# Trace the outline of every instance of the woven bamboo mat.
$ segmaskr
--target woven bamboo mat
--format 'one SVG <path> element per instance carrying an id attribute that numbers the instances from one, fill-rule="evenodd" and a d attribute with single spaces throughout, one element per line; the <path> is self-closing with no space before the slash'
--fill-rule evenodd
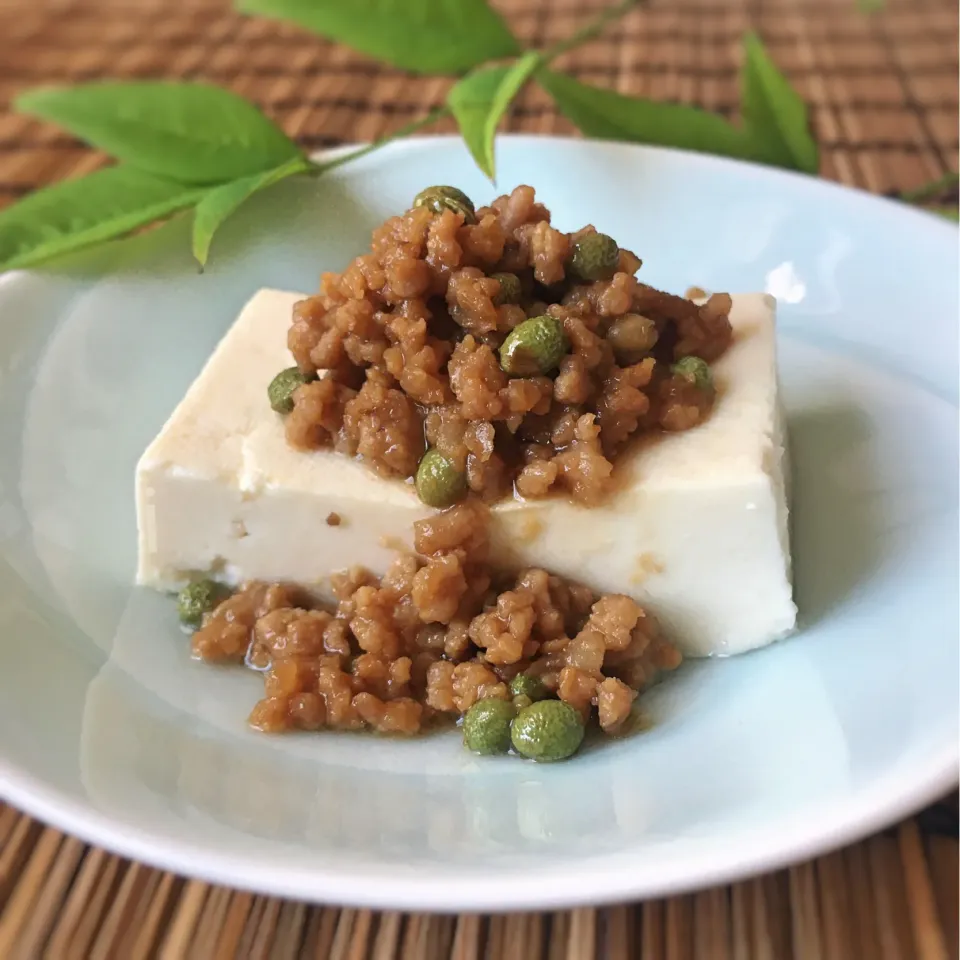
<path id="1" fill-rule="evenodd" d="M 886 833 L 810 863 L 737 885 L 646 904 L 548 914 L 442 917 L 321 908 L 242 893 L 176 877 L 106 854 L 0 805 L 0 958 L 134 958 L 330 957 L 339 960 L 440 960 L 597 960 L 717 958 L 721 960 L 939 960 L 958 957 L 957 799 L 955 795 Z M 652 9 L 633 13 L 609 37 L 569 54 L 565 66 L 582 78 L 651 97 L 702 104 L 730 116 L 736 115 L 738 42 L 745 29 L 755 28 L 811 106 L 825 176 L 881 193 L 910 190 L 958 167 L 958 17 L 956 0 L 890 0 L 882 14 L 867 18 L 848 0 L 661 0 Z M 303 144 L 315 147 L 374 138 L 426 112 L 442 100 L 445 82 L 385 69 L 290 27 L 235 16 L 224 0 L 0 0 L 0 207 L 40 184 L 89 171 L 105 160 L 56 131 L 7 110 L 10 97 L 31 85 L 106 77 L 196 77 L 226 85 L 257 102 Z M 539 46 L 564 36 L 603 0 L 504 0 L 499 4 L 520 36 Z M 536 132 L 571 132 L 542 94 L 525 92 L 506 128 Z"/>

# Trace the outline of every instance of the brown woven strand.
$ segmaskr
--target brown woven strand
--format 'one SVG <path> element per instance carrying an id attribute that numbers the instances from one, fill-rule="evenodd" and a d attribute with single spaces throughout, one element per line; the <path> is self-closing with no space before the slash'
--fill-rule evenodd
<path id="1" fill-rule="evenodd" d="M 561 63 L 582 79 L 657 98 L 702 104 L 733 118 L 737 116 L 739 39 L 748 27 L 759 30 L 771 53 L 812 106 L 812 119 L 823 153 L 823 175 L 880 192 L 911 189 L 957 166 L 957 9 L 952 0 L 890 0 L 884 13 L 869 17 L 857 12 L 853 0 L 654 0 L 650 8 L 630 13 L 609 36 L 571 53 Z M 128 78 L 168 77 L 202 79 L 228 86 L 256 101 L 306 146 L 317 147 L 373 137 L 396 128 L 441 102 L 446 81 L 391 70 L 293 27 L 233 14 L 225 0 L 186 0 L 174 6 L 154 0 L 81 0 L 24 4 L 0 2 L 0 103 L 39 83 L 68 83 L 108 76 Z M 7 112 L 0 113 L 0 205 L 41 183 L 89 170 L 104 160 L 50 126 Z M 514 30 L 526 41 L 543 45 L 560 38 L 604 3 L 598 0 L 514 0 L 501 4 Z M 571 133 L 542 92 L 534 88 L 525 93 L 505 126 L 510 130 Z"/>
<path id="2" fill-rule="evenodd" d="M 728 887 L 648 903 L 546 914 L 443 917 L 317 907 L 219 888 L 154 870 L 91 848 L 0 804 L 0 957 L 16 960 L 100 957 L 147 958 L 315 957 L 336 960 L 602 960 L 715 958 L 719 960 L 955 960 L 958 956 L 957 796 L 953 796 L 889 832 L 807 864 Z M 609 36 L 568 54 L 561 65 L 583 80 L 658 99 L 699 104 L 737 119 L 739 40 L 746 29 L 758 29 L 772 55 L 810 104 L 825 177 L 878 192 L 906 191 L 958 167 L 957 6 L 953 0 L 890 0 L 880 15 L 864 17 L 849 0 L 655 0 L 650 8 L 632 13 Z M 225 0 L 46 0 L 30 3 L 0 0 L 0 206 L 45 183 L 91 171 L 106 160 L 51 127 L 12 113 L 8 103 L 18 92 L 41 83 L 68 83 L 104 77 L 205 79 L 226 86 L 254 100 L 305 146 L 316 148 L 383 135 L 441 103 L 447 82 L 388 69 L 291 27 L 234 14 Z M 503 0 L 497 4 L 523 41 L 540 46 L 559 39 L 606 3 L 601 0 Z M 525 91 L 505 128 L 530 132 L 573 132 L 540 90 Z"/>
<path id="3" fill-rule="evenodd" d="M 163 960 L 274 957 L 361 960 L 628 960 L 635 957 L 725 960 L 787 960 L 881 958 L 892 960 L 946 960 L 957 957 L 957 799 L 954 795 L 924 815 L 858 845 L 785 870 L 728 887 L 639 904 L 547 914 L 476 916 L 407 915 L 315 906 L 216 887 L 196 880 L 184 880 L 110 855 L 38 824 L 0 805 L 0 954 L 5 958 L 127 957 Z"/>

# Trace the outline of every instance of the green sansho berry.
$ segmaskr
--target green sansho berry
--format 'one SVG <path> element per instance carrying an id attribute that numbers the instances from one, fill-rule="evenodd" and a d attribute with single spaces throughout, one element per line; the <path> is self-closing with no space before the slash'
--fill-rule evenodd
<path id="1" fill-rule="evenodd" d="M 195 629 L 201 625 L 204 614 L 213 610 L 226 596 L 228 592 L 222 585 L 208 579 L 203 579 L 191 583 L 182 588 L 177 597 L 178 612 L 181 623 L 185 626 Z"/>
<path id="2" fill-rule="evenodd" d="M 267 390 L 269 403 L 273 410 L 281 414 L 287 414 L 292 411 L 294 404 L 293 395 L 297 388 L 310 381 L 309 377 L 303 374 L 298 367 L 294 366 L 286 369 L 277 374 L 270 383 Z"/>
<path id="3" fill-rule="evenodd" d="M 642 315 L 634 313 L 627 313 L 613 321 L 607 331 L 606 336 L 613 348 L 615 355 L 619 361 L 627 363 L 635 362 L 651 350 L 658 340 L 658 331 L 654 321 Z"/>
<path id="4" fill-rule="evenodd" d="M 467 493 L 467 479 L 465 473 L 458 470 L 452 462 L 435 448 L 429 448 L 419 463 L 415 479 L 415 487 L 422 502 L 430 506 L 438 508 L 448 507 L 460 500 Z"/>
<path id="5" fill-rule="evenodd" d="M 491 279 L 496 279 L 500 284 L 500 290 L 493 298 L 494 305 L 499 306 L 506 304 L 518 304 L 522 295 L 522 289 L 520 280 L 515 273 L 498 272 L 490 275 Z"/>
<path id="6" fill-rule="evenodd" d="M 489 698 L 478 701 L 467 710 L 463 722 L 463 740 L 465 747 L 475 753 L 485 755 L 499 754 L 508 752 L 511 741 L 511 723 L 515 715 L 513 704 L 503 700 Z"/>
<path id="7" fill-rule="evenodd" d="M 527 377 L 543 375 L 555 369 L 571 347 L 564 332 L 562 322 L 548 314 L 525 320 L 512 330 L 501 345 L 499 353 L 501 368 L 511 376 Z"/>
<path id="8" fill-rule="evenodd" d="M 511 726 L 511 739 L 514 749 L 522 756 L 540 762 L 549 762 L 563 760 L 573 755 L 581 745 L 584 735 L 584 723 L 579 713 L 564 701 L 551 699 L 535 702 L 520 711 Z"/>
<path id="9" fill-rule="evenodd" d="M 612 237 L 602 233 L 592 233 L 583 236 L 575 242 L 568 264 L 571 273 L 580 280 L 586 282 L 610 279 L 617 270 L 619 263 L 619 247 Z"/>
<path id="10" fill-rule="evenodd" d="M 710 390 L 713 386 L 712 374 L 708 363 L 698 356 L 686 356 L 677 361 L 671 368 L 673 373 L 686 379 L 702 390 Z"/>
<path id="11" fill-rule="evenodd" d="M 523 696 L 528 697 L 531 702 L 542 700 L 550 696 L 549 692 L 543 683 L 541 678 L 532 674 L 519 673 L 510 682 L 510 692 L 514 697 Z"/>
<path id="12" fill-rule="evenodd" d="M 453 186 L 447 185 L 433 185 L 425 188 L 418 193 L 414 199 L 413 206 L 417 207 L 426 206 L 430 207 L 437 197 L 443 197 L 457 201 L 473 210 L 474 205 L 471 199 L 464 192 Z"/>
<path id="13" fill-rule="evenodd" d="M 434 213 L 439 214 L 448 209 L 463 216 L 465 223 L 476 224 L 475 208 L 471 199 L 462 191 L 455 187 L 444 185 L 438 185 L 425 188 L 416 195 L 413 204 L 414 208 L 425 207 Z"/>

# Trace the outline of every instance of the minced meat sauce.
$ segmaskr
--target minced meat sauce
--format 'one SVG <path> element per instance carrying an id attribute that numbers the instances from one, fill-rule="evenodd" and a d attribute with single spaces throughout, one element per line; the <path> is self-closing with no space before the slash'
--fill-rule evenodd
<path id="1" fill-rule="evenodd" d="M 633 701 L 660 673 L 678 667 L 681 655 L 660 636 L 655 619 L 628 596 L 598 596 L 582 585 L 531 568 L 510 576 L 497 574 L 488 565 L 487 506 L 474 498 L 415 523 L 415 555 L 400 555 L 380 580 L 358 568 L 333 577 L 336 608 L 317 607 L 297 586 L 250 582 L 207 614 L 192 640 L 194 654 L 205 661 L 245 663 L 264 672 L 264 697 L 250 713 L 250 725 L 264 731 L 368 728 L 382 733 L 415 734 L 436 718 L 461 716 L 481 698 L 510 699 L 510 683 L 519 673 L 538 678 L 550 695 L 570 704 L 585 721 L 595 715 L 603 732 L 616 733 L 629 717 Z"/>
<path id="2" fill-rule="evenodd" d="M 716 293 L 700 303 L 651 288 L 634 277 L 642 261 L 590 226 L 570 234 L 558 231 L 528 185 L 479 208 L 454 187 L 423 190 L 409 210 L 375 229 L 370 252 L 356 258 L 342 273 L 324 273 L 321 293 L 296 304 L 287 342 L 296 366 L 279 373 L 268 390 L 270 404 L 284 416 L 287 442 L 301 450 L 329 447 L 358 458 L 383 477 L 413 480 L 421 500 L 442 510 L 415 524 L 413 554 L 400 554 L 381 579 L 357 568 L 332 577 L 336 605 L 321 607 L 296 585 L 249 583 L 216 605 L 209 584 L 185 599 L 193 617 L 199 597 L 203 608 L 193 640 L 194 655 L 206 661 L 244 663 L 264 673 L 264 697 L 251 712 L 250 725 L 264 731 L 337 729 L 413 735 L 441 718 L 466 716 L 465 743 L 503 746 L 503 731 L 467 735 L 471 707 L 491 698 L 513 704 L 485 713 L 522 716 L 552 700 L 512 741 L 523 755 L 557 760 L 577 748 L 528 743 L 533 731 L 595 722 L 606 734 L 622 731 L 638 694 L 682 659 L 647 611 L 625 595 L 603 595 L 537 568 L 506 574 L 489 565 L 488 503 L 512 494 L 527 498 L 559 493 L 589 506 L 609 493 L 617 454 L 638 433 L 689 430 L 708 416 L 715 398 L 709 366 L 731 342 L 730 296 Z"/>
<path id="3" fill-rule="evenodd" d="M 641 260 L 589 225 L 571 234 L 555 229 L 532 187 L 521 186 L 487 206 L 422 204 L 388 220 L 374 232 L 370 252 L 356 258 L 342 273 L 324 273 L 321 293 L 296 304 L 287 344 L 305 382 L 294 391 L 285 429 L 290 445 L 305 450 L 331 446 L 364 462 L 384 477 L 414 478 L 427 446 L 435 448 L 465 480 L 464 490 L 491 502 L 511 493 L 537 498 L 556 490 L 584 503 L 597 503 L 609 489 L 616 455 L 633 435 L 646 430 L 688 430 L 708 416 L 714 393 L 675 366 L 679 359 L 693 357 L 709 363 L 721 355 L 731 340 L 730 296 L 716 293 L 701 304 L 651 288 L 635 279 Z M 555 324 L 563 342 L 548 369 L 511 370 L 502 353 L 510 334 L 533 317 Z"/>

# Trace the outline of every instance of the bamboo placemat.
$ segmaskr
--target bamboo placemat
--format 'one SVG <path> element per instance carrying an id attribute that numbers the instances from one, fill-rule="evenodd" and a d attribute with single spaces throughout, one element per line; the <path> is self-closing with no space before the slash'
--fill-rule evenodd
<path id="1" fill-rule="evenodd" d="M 441 917 L 315 907 L 208 886 L 114 857 L 0 805 L 0 959 L 65 958 L 312 957 L 342 960 L 599 960 L 716 958 L 720 960 L 940 960 L 958 957 L 957 796 L 952 796 L 917 817 L 853 847 L 771 875 L 724 888 L 643 904 L 547 914 Z M 868 18 L 852 0 L 655 0 L 652 9 L 634 12 L 606 37 L 568 55 L 564 65 L 583 79 L 654 98 L 702 104 L 730 116 L 736 116 L 739 37 L 755 28 L 812 108 L 824 176 L 881 193 L 905 192 L 958 168 L 958 17 L 956 0 L 889 0 L 885 12 Z M 0 0 L 0 206 L 41 184 L 92 170 L 105 160 L 54 129 L 8 111 L 14 94 L 36 84 L 101 78 L 194 77 L 226 85 L 257 102 L 303 144 L 316 147 L 377 137 L 441 104 L 446 82 L 385 69 L 296 29 L 233 14 L 225 0 Z M 560 38 L 604 3 L 600 0 L 503 0 L 497 3 L 521 38 L 541 46 Z M 522 96 L 505 129 L 539 132 L 571 132 L 543 95 L 533 89 Z"/>

